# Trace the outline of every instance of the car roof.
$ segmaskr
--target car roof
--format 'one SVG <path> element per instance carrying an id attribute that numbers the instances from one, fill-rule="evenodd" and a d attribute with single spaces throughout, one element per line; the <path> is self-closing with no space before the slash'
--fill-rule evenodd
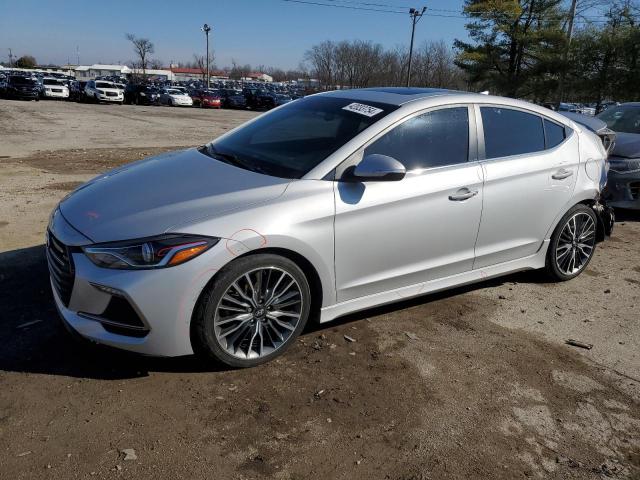
<path id="1" fill-rule="evenodd" d="M 376 87 L 372 88 L 336 90 L 320 94 L 323 96 L 327 96 L 382 103 L 399 106 L 409 102 L 438 96 L 462 94 L 469 93 L 460 91 L 436 88 L 393 87 Z"/>

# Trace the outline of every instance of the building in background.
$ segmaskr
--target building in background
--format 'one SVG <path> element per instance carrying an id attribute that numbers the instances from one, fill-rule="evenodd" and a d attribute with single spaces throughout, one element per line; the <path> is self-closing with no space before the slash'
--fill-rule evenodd
<path id="1" fill-rule="evenodd" d="M 258 72 L 252 72 L 247 75 L 247 76 L 242 79 L 246 81 L 247 81 L 272 82 L 273 82 L 273 78 L 271 76 L 264 73 Z"/>
<path id="2" fill-rule="evenodd" d="M 173 67 L 173 66 L 169 68 L 173 75 L 173 81 L 180 82 L 203 81 L 205 76 L 200 68 L 191 68 Z M 223 71 L 210 71 L 210 76 L 211 80 L 220 80 L 229 78 L 227 74 Z"/>
<path id="3" fill-rule="evenodd" d="M 132 69 L 125 65 L 118 65 L 92 64 L 94 65 L 87 66 L 83 65 L 75 66 L 74 70 L 76 79 L 79 80 L 89 80 L 94 79 L 97 77 L 103 77 L 114 76 L 125 77 L 132 73 Z"/>

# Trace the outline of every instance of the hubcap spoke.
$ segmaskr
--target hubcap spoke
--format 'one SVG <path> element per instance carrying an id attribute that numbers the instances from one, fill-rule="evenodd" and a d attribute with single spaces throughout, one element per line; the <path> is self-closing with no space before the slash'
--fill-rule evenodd
<path id="1" fill-rule="evenodd" d="M 290 273 L 278 267 L 271 266 L 257 269 L 246 272 L 231 283 L 219 302 L 214 315 L 214 332 L 221 347 L 232 356 L 243 359 L 256 359 L 270 354 L 284 345 L 296 329 L 301 318 L 303 307 L 303 298 L 300 286 Z"/>
<path id="2" fill-rule="evenodd" d="M 559 236 L 555 254 L 555 258 L 556 264 L 559 270 L 566 275 L 573 275 L 578 273 L 585 267 L 594 251 L 595 241 L 595 222 L 591 216 L 583 212 L 579 212 L 572 216 L 565 224 Z"/>

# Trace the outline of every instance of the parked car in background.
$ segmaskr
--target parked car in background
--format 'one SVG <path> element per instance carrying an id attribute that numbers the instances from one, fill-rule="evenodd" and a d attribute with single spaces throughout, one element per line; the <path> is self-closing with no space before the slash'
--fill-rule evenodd
<path id="1" fill-rule="evenodd" d="M 596 114 L 598 114 L 613 106 L 617 106 L 621 104 L 620 103 L 615 101 L 603 101 L 596 109 Z"/>
<path id="2" fill-rule="evenodd" d="M 147 105 L 152 105 L 157 103 L 161 93 L 154 87 L 148 85 L 128 83 L 126 86 L 124 93 L 124 100 L 126 104 Z"/>
<path id="3" fill-rule="evenodd" d="M 594 133 L 601 139 L 603 146 L 607 152 L 607 155 L 611 153 L 615 144 L 616 134 L 613 130 L 609 129 L 605 122 L 595 117 L 573 112 L 558 112 L 562 115 L 581 125 Z"/>
<path id="4" fill-rule="evenodd" d="M 39 101 L 40 96 L 40 85 L 35 78 L 18 75 L 10 75 L 7 79 L 4 94 L 6 98 L 16 99 L 33 100 Z"/>
<path id="5" fill-rule="evenodd" d="M 168 88 L 163 90 L 159 98 L 159 103 L 171 106 L 193 106 L 193 101 L 191 97 L 181 90 L 173 88 Z"/>
<path id="6" fill-rule="evenodd" d="M 44 88 L 42 98 L 64 99 L 68 99 L 70 94 L 69 89 L 61 80 L 54 78 L 46 77 L 42 79 L 42 84 Z"/>
<path id="7" fill-rule="evenodd" d="M 596 116 L 597 118 L 605 122 L 610 129 L 616 132 L 615 145 L 609 157 L 609 166 L 607 194 L 611 205 L 618 208 L 640 209 L 640 102 L 635 102 L 612 106 Z"/>
<path id="8" fill-rule="evenodd" d="M 121 167 L 98 177 L 64 198 L 52 214 L 47 232 L 46 249 L 56 308 L 71 329 L 94 341 L 144 354 L 177 356 L 198 352 L 235 367 L 249 367 L 274 359 L 294 342 L 312 315 L 325 322 L 356 311 L 523 270 L 545 269 L 553 281 L 568 281 L 585 271 L 597 245 L 613 228 L 612 211 L 599 203 L 607 153 L 596 134 L 545 108 L 512 99 L 434 89 L 374 88 L 335 91 L 307 97 L 265 114 L 199 148 L 168 153 Z"/>
<path id="9" fill-rule="evenodd" d="M 219 90 L 213 90 L 199 89 L 192 92 L 191 97 L 193 101 L 193 106 L 198 106 L 202 108 L 221 108 L 222 104 L 221 96 Z"/>
<path id="10" fill-rule="evenodd" d="M 88 81 L 71 81 L 69 88 L 69 99 L 76 102 L 85 102 L 86 100 L 85 88 Z"/>
<path id="11" fill-rule="evenodd" d="M 232 89 L 221 89 L 220 91 L 222 106 L 224 108 L 230 108 L 243 109 L 247 106 L 245 98 L 241 91 Z"/>
<path id="12" fill-rule="evenodd" d="M 124 100 L 123 92 L 112 82 L 101 80 L 89 80 L 85 87 L 85 95 L 88 100 L 98 103 L 103 102 L 122 104 Z"/>
<path id="13" fill-rule="evenodd" d="M 178 90 L 188 95 L 189 93 L 187 88 L 183 86 L 171 85 L 173 86 L 167 87 L 173 89 Z"/>
<path id="14" fill-rule="evenodd" d="M 283 105 L 292 101 L 292 98 L 288 95 L 281 94 L 277 94 L 273 97 L 275 97 L 275 106 L 278 106 Z"/>
<path id="15" fill-rule="evenodd" d="M 244 88 L 243 91 L 246 100 L 247 106 L 252 109 L 270 109 L 276 107 L 276 102 L 274 94 L 272 94 L 263 89 L 251 88 Z"/>

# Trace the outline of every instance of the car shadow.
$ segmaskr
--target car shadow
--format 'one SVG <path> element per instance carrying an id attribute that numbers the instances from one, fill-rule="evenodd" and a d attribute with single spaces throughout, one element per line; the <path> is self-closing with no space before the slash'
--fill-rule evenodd
<path id="1" fill-rule="evenodd" d="M 616 219 L 616 223 L 627 222 L 640 222 L 640 210 L 635 210 L 623 209 L 615 208 L 614 211 Z M 614 229 L 615 232 L 615 226 Z"/>
<path id="2" fill-rule="evenodd" d="M 0 253 L 0 309 L 1 313 L 0 326 L 0 371 L 24 372 L 84 378 L 111 380 L 143 377 L 152 372 L 196 373 L 221 371 L 227 368 L 195 356 L 168 358 L 150 357 L 123 351 L 76 338 L 69 334 L 59 318 L 53 301 L 43 245 Z M 414 298 L 348 315 L 326 324 L 310 323 L 303 335 L 315 335 L 320 331 L 375 316 L 459 295 L 478 288 L 495 286 L 508 282 L 545 282 L 544 276 L 536 272 L 524 272 L 434 294 Z"/>

